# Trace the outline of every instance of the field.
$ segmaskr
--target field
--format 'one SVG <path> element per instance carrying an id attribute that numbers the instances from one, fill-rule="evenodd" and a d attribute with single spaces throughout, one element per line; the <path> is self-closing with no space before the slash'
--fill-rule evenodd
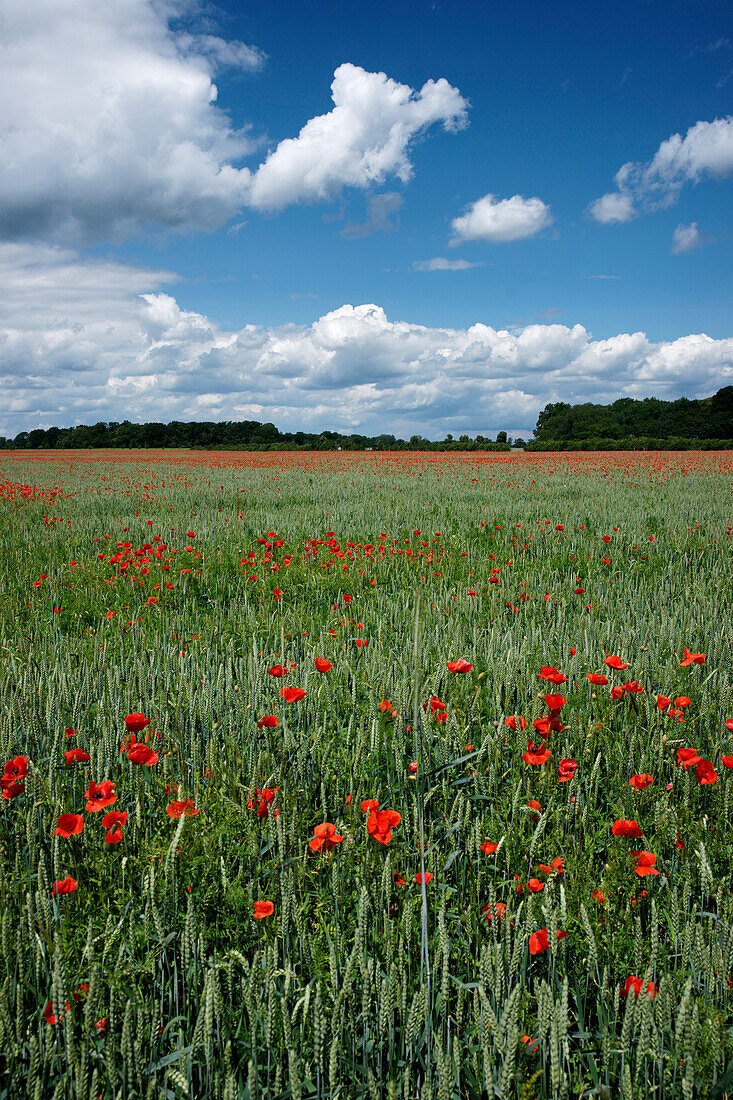
<path id="1" fill-rule="evenodd" d="M 265 1098 L 720 1098 L 733 1092 L 733 917 L 730 816 L 733 775 L 733 454 L 289 454 L 36 452 L 0 454 L 0 771 L 4 768 L 0 806 L 0 1099 Z"/>

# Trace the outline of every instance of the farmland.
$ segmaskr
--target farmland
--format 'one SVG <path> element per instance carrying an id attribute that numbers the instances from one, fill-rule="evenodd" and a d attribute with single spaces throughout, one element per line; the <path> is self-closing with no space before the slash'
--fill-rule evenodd
<path id="1" fill-rule="evenodd" d="M 258 1098 L 707 1097 L 733 1091 L 731 799 L 733 776 L 733 457 L 731 453 L 415 454 L 120 452 L 11 452 L 0 454 L 0 769 L 5 768 L 0 806 L 0 1098 Z"/>

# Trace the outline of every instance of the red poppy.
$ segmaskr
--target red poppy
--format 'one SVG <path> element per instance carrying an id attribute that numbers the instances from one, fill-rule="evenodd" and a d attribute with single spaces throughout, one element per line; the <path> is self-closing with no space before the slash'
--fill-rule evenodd
<path id="1" fill-rule="evenodd" d="M 115 811 L 111 811 L 105 815 L 101 822 L 103 827 L 108 830 L 104 842 L 108 844 L 118 844 L 122 839 L 122 828 L 126 823 L 128 815 L 127 811 L 123 812 Z"/>
<path id="2" fill-rule="evenodd" d="M 609 656 L 604 659 L 603 663 L 607 665 L 610 668 L 617 671 L 625 669 L 630 666 L 617 656 Z"/>
<path id="3" fill-rule="evenodd" d="M 524 762 L 530 765 L 542 765 L 551 757 L 551 751 L 545 748 L 546 741 L 542 741 L 536 748 L 531 738 L 528 742 L 528 750 L 521 755 Z"/>
<path id="4" fill-rule="evenodd" d="M 628 976 L 620 990 L 620 996 L 625 999 L 632 990 L 636 1000 L 639 996 L 642 991 L 643 984 L 643 980 L 635 976 Z M 644 992 L 652 997 L 656 997 L 656 988 L 653 982 L 650 981 L 647 986 Z"/>
<path id="5" fill-rule="evenodd" d="M 672 703 L 672 699 L 663 695 L 658 695 L 656 699 L 656 705 L 658 710 L 662 711 L 668 708 Z"/>
<path id="6" fill-rule="evenodd" d="M 253 915 L 255 919 L 262 919 L 271 915 L 274 911 L 274 905 L 272 901 L 266 900 L 258 900 L 253 903 Z"/>
<path id="7" fill-rule="evenodd" d="M 684 850 L 685 845 L 678 831 L 675 838 L 675 843 L 676 847 L 680 850 Z"/>
<path id="8" fill-rule="evenodd" d="M 624 695 L 624 688 L 619 685 L 614 685 L 611 691 L 611 695 L 612 699 L 616 700 L 620 700 Z"/>
<path id="9" fill-rule="evenodd" d="M 90 755 L 80 748 L 76 748 L 71 750 L 64 752 L 64 756 L 67 762 L 70 763 L 84 762 L 90 760 Z"/>
<path id="10" fill-rule="evenodd" d="M 650 875 L 659 875 L 659 871 L 655 869 L 654 865 L 656 862 L 657 857 L 653 852 L 646 851 L 631 852 L 631 856 L 635 859 L 636 863 L 635 871 L 638 876 L 643 877 Z"/>
<path id="11" fill-rule="evenodd" d="M 424 880 L 425 885 L 429 884 L 433 877 L 433 873 L 429 872 L 424 873 L 426 874 L 418 873 L 414 875 L 414 880 L 418 885 L 422 885 Z"/>
<path id="12" fill-rule="evenodd" d="M 547 928 L 543 928 L 529 936 L 529 950 L 532 955 L 540 954 L 549 948 L 547 932 Z M 557 930 L 557 937 L 558 942 L 562 939 L 567 937 L 568 932 Z"/>
<path id="13" fill-rule="evenodd" d="M 361 808 L 364 813 L 369 814 L 373 811 L 378 810 L 380 805 L 378 800 L 374 799 L 368 799 L 361 802 Z"/>
<path id="14" fill-rule="evenodd" d="M 705 661 L 705 654 L 699 653 L 693 653 L 685 646 L 683 659 L 680 663 L 680 667 L 685 667 L 694 664 L 702 665 Z"/>
<path id="15" fill-rule="evenodd" d="M 608 684 L 608 679 L 604 674 L 588 673 L 585 678 L 593 685 L 603 686 Z"/>
<path id="16" fill-rule="evenodd" d="M 401 887 L 405 885 L 405 881 L 404 877 L 401 873 L 395 872 L 393 875 L 393 881 L 396 886 Z"/>
<path id="17" fill-rule="evenodd" d="M 191 797 L 184 801 L 175 801 L 167 806 L 167 813 L 173 819 L 183 816 L 192 816 L 200 814 L 200 810 L 195 808 Z"/>
<path id="18" fill-rule="evenodd" d="M 720 761 L 723 766 L 729 769 L 733 768 L 733 756 L 721 756 Z"/>
<path id="19" fill-rule="evenodd" d="M 423 709 L 425 712 L 430 705 L 430 712 L 431 716 L 440 711 L 445 711 L 447 705 L 438 699 L 438 697 L 433 695 L 431 698 L 423 703 Z"/>
<path id="20" fill-rule="evenodd" d="M 687 768 L 697 765 L 702 759 L 697 753 L 695 749 L 687 747 L 677 748 L 677 765 Z"/>
<path id="21" fill-rule="evenodd" d="M 148 746 L 142 743 L 136 743 L 130 747 L 127 751 L 128 760 L 133 764 L 152 766 L 158 762 L 159 755 Z"/>
<path id="22" fill-rule="evenodd" d="M 545 874 L 549 875 L 555 872 L 558 874 L 562 874 L 564 870 L 562 859 L 559 855 L 553 859 L 550 865 L 546 865 L 539 863 L 538 866 Z"/>
<path id="23" fill-rule="evenodd" d="M 546 693 L 545 698 L 547 707 L 552 711 L 558 711 L 562 709 L 568 701 L 563 695 L 556 693 Z"/>
<path id="24" fill-rule="evenodd" d="M 703 759 L 697 764 L 695 772 L 696 777 L 701 785 L 710 785 L 716 782 L 718 777 L 714 769 L 711 761 Z"/>
<path id="25" fill-rule="evenodd" d="M 83 816 L 71 813 L 64 813 L 59 816 L 57 822 L 57 828 L 53 830 L 53 835 L 58 835 L 65 838 L 69 838 L 73 835 L 77 835 L 82 832 L 84 821 Z"/>
<path id="26" fill-rule="evenodd" d="M 314 828 L 314 835 L 313 839 L 309 841 L 309 847 L 315 852 L 323 849 L 329 851 L 338 844 L 342 842 L 344 838 L 336 833 L 336 829 L 334 825 L 330 823 L 322 823 Z"/>
<path id="27" fill-rule="evenodd" d="M 5 766 L 3 775 L 0 779 L 4 800 L 11 800 L 24 792 L 25 788 L 24 783 L 27 776 L 27 769 L 28 761 L 27 757 L 18 756 L 9 760 Z"/>
<path id="28" fill-rule="evenodd" d="M 630 680 L 621 685 L 624 692 L 631 694 L 638 693 L 642 693 L 644 689 L 636 680 Z"/>
<path id="29" fill-rule="evenodd" d="M 65 728 L 65 734 L 66 738 L 75 736 L 79 732 L 70 726 Z"/>
<path id="30" fill-rule="evenodd" d="M 490 855 L 494 853 L 498 848 L 499 842 L 486 841 L 480 846 L 480 850 L 482 850 L 485 854 Z"/>
<path id="31" fill-rule="evenodd" d="M 416 774 L 418 770 L 418 761 L 413 761 L 408 764 L 408 774 L 412 776 Z"/>
<path id="32" fill-rule="evenodd" d="M 530 800 L 527 805 L 529 809 L 533 811 L 533 816 L 538 816 L 541 811 L 541 804 L 536 800 Z"/>
<path id="33" fill-rule="evenodd" d="M 280 693 L 284 700 L 289 703 L 298 701 L 305 697 L 306 693 L 304 689 L 292 687 L 284 687 Z"/>
<path id="34" fill-rule="evenodd" d="M 260 800 L 257 812 L 259 818 L 262 819 L 268 816 L 269 806 L 272 803 L 279 788 L 271 789 L 266 788 L 261 790 L 256 787 L 256 797 Z M 273 816 L 277 816 L 278 811 L 274 811 Z"/>
<path id="35" fill-rule="evenodd" d="M 268 670 L 268 674 L 273 677 L 280 678 L 286 674 L 286 669 L 281 665 L 274 665 Z"/>
<path id="36" fill-rule="evenodd" d="M 97 812 L 116 802 L 117 797 L 115 791 L 116 784 L 109 780 L 99 783 L 91 780 L 88 789 L 85 795 L 86 803 L 85 808 L 87 812 Z"/>
<path id="37" fill-rule="evenodd" d="M 473 665 L 469 663 L 460 657 L 457 661 L 447 662 L 446 666 L 449 671 L 453 673 L 468 673 L 473 669 Z"/>
<path id="38" fill-rule="evenodd" d="M 57 1022 L 56 1018 L 53 1012 L 53 1001 L 51 998 L 46 1005 L 44 1011 L 44 1018 L 47 1023 L 52 1026 L 55 1026 Z M 70 1003 L 66 1002 L 66 1011 L 70 1011 L 71 1007 Z M 59 1022 L 63 1021 L 64 1017 L 60 1015 Z"/>
<path id="39" fill-rule="evenodd" d="M 388 845 L 392 837 L 392 829 L 400 824 L 401 816 L 397 811 L 391 810 L 372 810 L 367 821 L 367 831 L 375 840 L 384 845 Z"/>
<path id="40" fill-rule="evenodd" d="M 379 711 L 382 713 L 387 713 L 392 710 L 392 706 L 390 702 L 387 698 L 383 698 L 380 702 L 379 707 Z"/>
<path id="41" fill-rule="evenodd" d="M 152 720 L 146 718 L 141 712 L 133 712 L 125 717 L 124 720 L 126 727 L 131 733 L 136 733 L 140 732 L 149 725 Z"/>
<path id="42" fill-rule="evenodd" d="M 513 715 L 505 718 L 504 722 L 505 726 L 515 731 L 518 729 L 524 731 L 527 727 L 527 721 L 522 717 Z"/>
<path id="43" fill-rule="evenodd" d="M 682 709 L 686 708 L 691 702 L 690 697 L 681 696 L 674 699 L 674 706 Z"/>
<path id="44" fill-rule="evenodd" d="M 559 761 L 558 768 L 558 782 L 562 783 L 570 781 L 578 768 L 577 762 L 571 758 L 564 758 Z"/>
<path id="45" fill-rule="evenodd" d="M 326 673 L 335 666 L 326 659 L 320 657 L 315 659 L 315 666 L 318 671 L 322 673 Z"/>
<path id="46" fill-rule="evenodd" d="M 592 896 L 595 901 L 596 900 L 599 904 L 603 904 L 605 900 L 605 896 L 600 889 L 593 891 Z"/>
<path id="47" fill-rule="evenodd" d="M 636 820 L 617 819 L 612 826 L 612 833 L 616 836 L 636 838 L 642 837 L 643 833 Z"/>
<path id="48" fill-rule="evenodd" d="M 642 790 L 651 785 L 654 781 L 652 776 L 648 774 L 636 774 L 630 779 L 629 783 L 631 787 L 637 790 Z"/>
<path id="49" fill-rule="evenodd" d="M 559 671 L 553 666 L 543 666 L 538 674 L 538 678 L 554 684 L 559 684 L 568 682 L 567 677 Z"/>
<path id="50" fill-rule="evenodd" d="M 727 729 L 731 732 L 733 732 L 733 719 L 727 719 L 724 723 L 726 729 Z"/>
<path id="51" fill-rule="evenodd" d="M 528 888 L 530 892 L 541 892 L 544 888 L 544 884 L 539 880 L 535 878 L 529 878 L 528 883 Z"/>
<path id="52" fill-rule="evenodd" d="M 497 920 L 501 920 L 506 912 L 506 904 L 501 902 L 496 902 L 495 907 L 495 912 Z M 493 916 L 491 909 L 490 902 L 481 909 L 482 914 L 485 914 L 486 920 L 490 922 Z"/>
<path id="53" fill-rule="evenodd" d="M 263 716 L 257 723 L 258 728 L 277 728 L 279 721 L 276 715 L 270 715 L 268 716 Z"/>
<path id="54" fill-rule="evenodd" d="M 53 884 L 52 888 L 50 892 L 51 896 L 71 894 L 77 890 L 78 884 L 76 880 L 70 876 L 68 876 L 62 880 L 56 880 Z"/>

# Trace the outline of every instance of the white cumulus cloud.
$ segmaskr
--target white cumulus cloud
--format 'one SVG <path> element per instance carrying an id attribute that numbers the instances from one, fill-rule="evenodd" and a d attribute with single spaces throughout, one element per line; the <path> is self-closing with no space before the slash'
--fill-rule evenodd
<path id="1" fill-rule="evenodd" d="M 448 244 L 455 246 L 465 242 L 479 240 L 497 243 L 512 241 L 533 236 L 552 222 L 550 207 L 537 197 L 525 198 L 519 195 L 500 200 L 490 193 L 479 199 L 467 208 L 466 212 L 452 221 L 454 236 Z"/>
<path id="2" fill-rule="evenodd" d="M 629 221 L 638 212 L 638 208 L 648 209 L 670 206 L 677 200 L 680 190 L 688 183 L 695 183 L 707 176 L 722 180 L 733 173 L 733 115 L 708 121 L 699 121 L 688 129 L 684 137 L 678 132 L 662 142 L 653 157 L 647 163 L 629 162 L 621 167 L 615 177 L 616 189 L 590 204 L 589 211 L 596 221 L 606 224 Z"/>
<path id="3" fill-rule="evenodd" d="M 261 210 L 278 210 L 292 203 L 322 201 L 333 198 L 345 187 L 363 188 L 383 183 L 387 177 L 396 176 L 403 184 L 411 178 L 410 145 L 417 136 L 435 123 L 441 123 L 446 130 L 456 130 L 466 125 L 467 101 L 444 79 L 428 80 L 419 92 L 380 73 L 368 72 L 358 66 L 346 63 L 336 69 L 331 87 L 334 106 L 329 113 L 309 119 L 296 138 L 282 140 L 254 173 L 248 198 L 249 204 Z"/>
<path id="4" fill-rule="evenodd" d="M 621 396 L 704 396 L 733 381 L 733 339 L 714 339 L 701 332 L 666 342 L 651 342 L 643 332 L 623 333 L 598 341 L 581 325 L 531 324 L 515 330 L 497 329 L 482 321 L 461 329 L 433 327 L 390 319 L 378 304 L 342 305 L 306 325 L 268 328 L 251 325 L 227 332 L 203 314 L 182 309 L 171 292 L 171 274 L 107 260 L 81 259 L 72 250 L 24 244 L 0 244 L 0 435 L 11 436 L 34 427 L 126 419 L 155 421 L 247 418 L 273 422 L 285 430 L 323 428 L 379 434 L 443 436 L 448 430 L 493 432 L 507 426 L 525 436 L 531 433 L 539 411 L 551 400 L 610 402 Z"/>
<path id="5" fill-rule="evenodd" d="M 709 235 L 699 230 L 697 222 L 693 222 L 688 225 L 679 224 L 674 231 L 671 252 L 677 254 L 692 251 L 710 242 L 714 239 Z"/>
<path id="6" fill-rule="evenodd" d="M 469 261 L 462 259 L 451 260 L 444 257 L 435 257 L 424 261 L 415 261 L 413 265 L 414 270 L 421 271 L 452 271 L 465 270 L 484 265 L 479 261 Z"/>

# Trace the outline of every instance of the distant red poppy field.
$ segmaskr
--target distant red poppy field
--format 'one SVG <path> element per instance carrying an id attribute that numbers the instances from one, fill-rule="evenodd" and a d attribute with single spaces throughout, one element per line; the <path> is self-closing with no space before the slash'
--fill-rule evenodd
<path id="1" fill-rule="evenodd" d="M 731 790 L 733 779 L 733 453 L 506 453 L 0 452 L 0 646 L 0 861 L 2 960 L 0 971 L 0 1098 L 404 1098 L 714 1097 L 733 1092 L 733 936 Z"/>

